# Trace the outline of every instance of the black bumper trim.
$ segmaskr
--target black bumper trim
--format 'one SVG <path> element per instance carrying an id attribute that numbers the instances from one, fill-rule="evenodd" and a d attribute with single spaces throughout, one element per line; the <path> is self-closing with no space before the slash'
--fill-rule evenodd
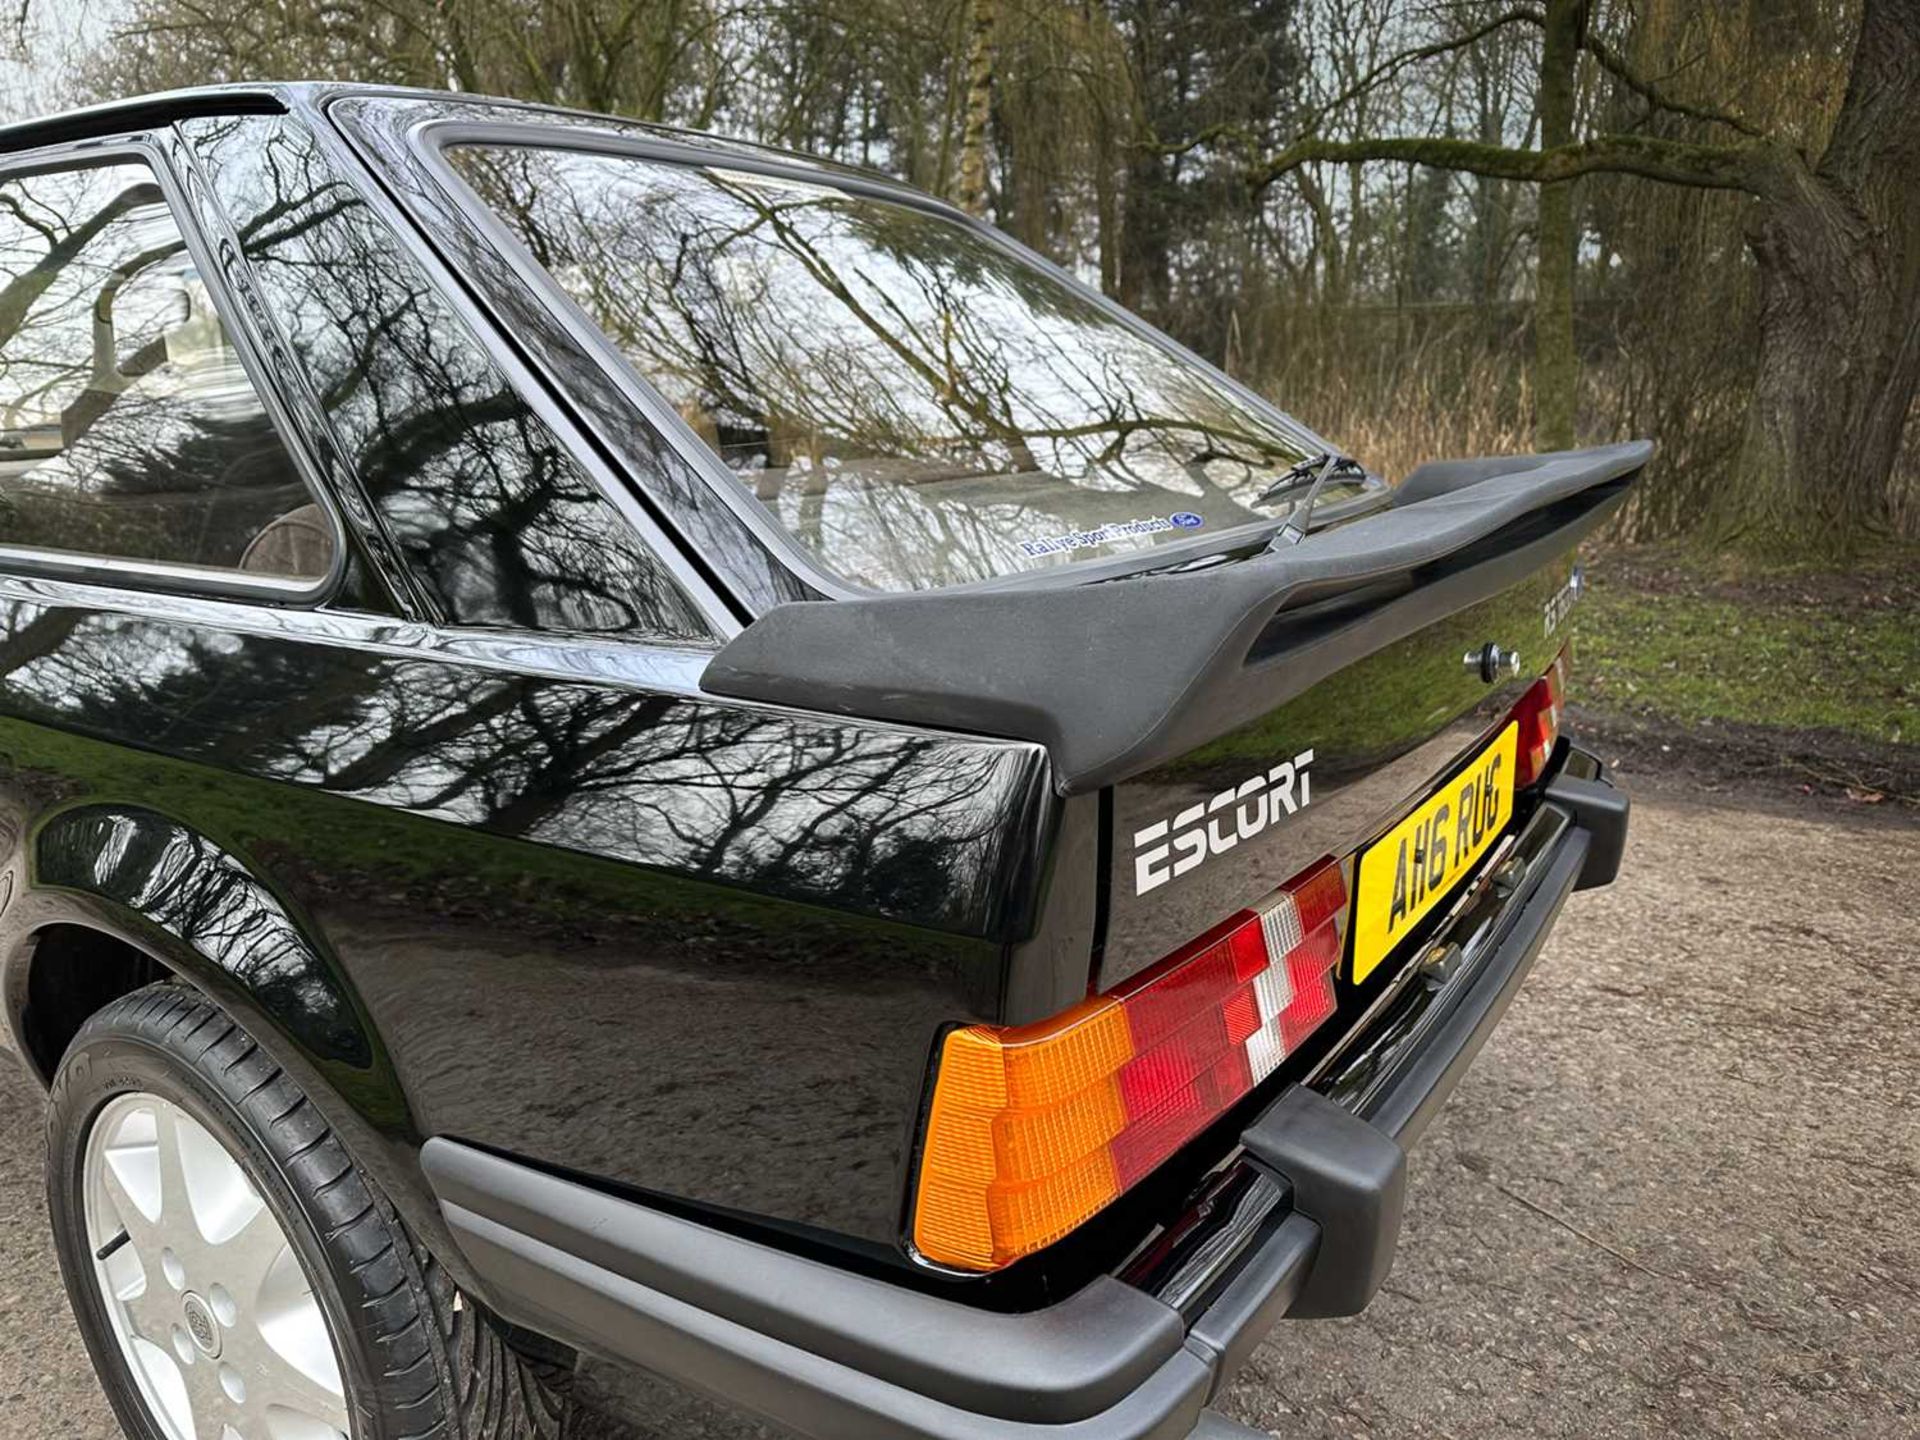
<path id="1" fill-rule="evenodd" d="M 1308 1216 L 1296 1212 L 1283 1219 L 1235 1272 L 1213 1303 L 1196 1319 L 1185 1343 L 1209 1362 L 1214 1380 L 1210 1399 L 1240 1367 L 1276 1322 L 1288 1314 L 1312 1270 L 1321 1242 L 1321 1228 Z"/>
<path id="2" fill-rule="evenodd" d="M 1601 763 L 1585 751 L 1571 750 L 1560 772 L 1548 785 L 1544 794 L 1547 801 L 1565 810 L 1588 837 L 1587 859 L 1575 888 L 1581 890 L 1609 884 L 1616 877 L 1623 857 L 1630 814 L 1630 795 L 1606 781 Z"/>
<path id="3" fill-rule="evenodd" d="M 481 1277 L 493 1283 L 490 1264 L 512 1269 L 513 1279 L 497 1283 L 496 1309 L 536 1330 L 573 1337 L 514 1313 L 515 1305 L 536 1305 L 555 1321 L 569 1317 L 561 1296 L 579 1291 L 589 1272 L 620 1283 L 629 1298 L 653 1297 L 724 1321 L 835 1365 L 886 1377 L 893 1386 L 987 1415 L 1055 1423 L 1097 1414 L 1145 1383 L 1180 1350 L 1185 1327 L 1172 1308 L 1111 1277 L 1101 1277 L 1057 1305 L 1024 1314 L 993 1314 L 853 1273 L 624 1200 L 444 1138 L 433 1138 L 421 1152 L 426 1175 L 459 1242 Z M 544 1280 L 534 1255 L 571 1261 Z"/>
<path id="4" fill-rule="evenodd" d="M 1350 1313 L 1371 1298 L 1391 1264 L 1404 1198 L 1404 1152 L 1440 1108 L 1510 1002 L 1569 894 L 1587 881 L 1596 843 L 1616 846 L 1581 823 L 1587 814 L 1625 819 L 1625 806 L 1561 806 L 1551 786 L 1540 814 L 1555 831 L 1488 940 L 1436 995 L 1416 1038 L 1353 1112 L 1299 1086 L 1285 1093 L 1242 1134 L 1244 1153 L 1233 1163 L 1285 1181 L 1293 1197 L 1253 1233 L 1183 1320 L 1181 1312 L 1133 1285 L 1103 1276 L 1059 1304 L 1027 1314 L 1002 1315 L 882 1282 L 702 1226 L 441 1137 L 424 1146 L 421 1163 L 461 1249 L 485 1287 L 480 1297 L 508 1320 L 598 1354 L 646 1368 L 819 1440 L 1179 1440 L 1238 1432 L 1203 1408 L 1282 1315 Z M 1610 791 L 1598 772 L 1577 782 Z"/>
<path id="5" fill-rule="evenodd" d="M 1420 1046 L 1400 1064 L 1391 1081 L 1362 1112 L 1367 1122 L 1405 1147 L 1414 1144 L 1449 1097 L 1512 1000 L 1543 945 L 1567 897 L 1576 889 L 1588 855 L 1588 832 L 1570 825 L 1558 842 L 1544 873 L 1521 903 L 1497 943 L 1471 972 L 1471 982 L 1454 988 L 1444 1009 L 1432 1016 Z"/>
<path id="6" fill-rule="evenodd" d="M 1203 1358 L 1181 1346 L 1114 1404 L 1082 1418 L 1053 1423 L 990 1416 L 938 1400 L 868 1371 L 852 1367 L 682 1301 L 453 1204 L 444 1212 L 462 1248 L 508 1319 L 618 1361 L 636 1364 L 819 1440 L 1185 1440 L 1198 1423 L 1212 1376 Z M 964 1349 L 974 1341 L 973 1326 L 949 1322 L 940 1343 Z M 977 1312 L 949 1306 L 974 1320 Z"/>
<path id="7" fill-rule="evenodd" d="M 1290 1182 L 1294 1213 L 1312 1221 L 1320 1231 L 1318 1253 L 1288 1313 L 1303 1319 L 1354 1315 L 1367 1306 L 1390 1268 L 1397 1245 L 1406 1187 L 1406 1152 L 1396 1140 L 1334 1101 L 1305 1087 L 1294 1087 L 1266 1110 L 1241 1136 L 1247 1152 Z"/>

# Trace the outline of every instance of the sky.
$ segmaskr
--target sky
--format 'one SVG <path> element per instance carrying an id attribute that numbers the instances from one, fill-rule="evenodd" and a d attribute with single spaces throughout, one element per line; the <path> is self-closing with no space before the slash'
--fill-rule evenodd
<path id="1" fill-rule="evenodd" d="M 2 7 L 5 17 L 0 23 L 0 121 L 23 119 L 65 108 L 75 103 L 72 91 L 76 60 L 88 49 L 103 42 L 125 5 L 125 0 L 26 0 L 25 45 L 16 22 L 20 0 L 11 0 Z"/>

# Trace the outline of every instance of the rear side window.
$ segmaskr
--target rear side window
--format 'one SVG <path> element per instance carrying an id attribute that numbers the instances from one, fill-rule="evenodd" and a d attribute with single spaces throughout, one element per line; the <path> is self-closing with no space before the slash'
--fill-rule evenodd
<path id="1" fill-rule="evenodd" d="M 182 122 L 247 259 L 255 284 L 299 357 L 371 508 L 447 620 L 453 624 L 576 633 L 615 633 L 678 641 L 706 638 L 710 628 L 673 577 L 516 391 L 485 350 L 298 122 L 280 117 L 240 116 Z"/>
<path id="2" fill-rule="evenodd" d="M 333 530 L 296 469 L 253 387 L 152 171 L 138 160 L 0 177 L 0 550 L 204 568 L 288 579 L 321 579 L 333 562 Z"/>

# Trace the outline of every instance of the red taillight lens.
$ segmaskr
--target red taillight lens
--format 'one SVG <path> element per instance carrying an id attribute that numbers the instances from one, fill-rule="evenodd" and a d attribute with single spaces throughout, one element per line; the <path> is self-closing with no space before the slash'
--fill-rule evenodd
<path id="1" fill-rule="evenodd" d="M 1274 1071 L 1335 1010 L 1334 969 L 1342 953 L 1348 894 L 1343 866 L 1329 860 L 1111 993 L 1039 1025 L 1010 1029 L 976 1026 L 954 1031 L 944 1042 L 922 1153 L 914 1217 L 914 1243 L 922 1256 L 975 1271 L 1000 1268 L 1059 1239 L 1143 1178 Z"/>
<path id="2" fill-rule="evenodd" d="M 1559 736 L 1570 657 L 1570 647 L 1563 647 L 1546 672 L 1522 697 L 1510 714 L 1519 725 L 1515 782 L 1521 787 L 1531 784 L 1544 772 Z"/>

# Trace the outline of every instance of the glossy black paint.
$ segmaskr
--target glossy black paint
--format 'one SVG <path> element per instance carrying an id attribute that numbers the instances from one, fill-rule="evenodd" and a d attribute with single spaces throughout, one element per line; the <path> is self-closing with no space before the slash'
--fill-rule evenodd
<path id="1" fill-rule="evenodd" d="M 1042 774 L 1032 750 L 713 704 L 686 689 L 686 656 L 647 667 L 617 653 L 574 655 L 626 674 L 588 683 L 525 673 L 504 643 L 453 655 L 387 637 L 363 619 L 292 616 L 271 627 L 216 601 L 188 606 L 126 594 L 0 602 L 0 745 L 25 891 L 101 902 L 134 934 L 156 929 L 251 998 L 376 1128 L 405 1143 L 445 1132 L 638 1187 L 885 1242 L 895 1233 L 909 1126 L 935 1032 L 948 1020 L 990 1013 L 997 1002 L 1011 816 L 1023 815 Z M 17 903 L 0 922 L 6 933 L 60 910 Z"/>
<path id="2" fill-rule="evenodd" d="M 1424 794 L 1490 731 L 1559 649 L 1564 637 L 1544 629 L 1544 604 L 1565 585 L 1573 562 L 1562 557 L 1487 600 L 1434 620 L 1414 634 L 1377 651 L 1268 714 L 1204 747 L 1113 787 L 1116 843 L 1109 873 L 1113 914 L 1100 972 L 1103 985 L 1115 984 L 1170 952 L 1229 912 L 1328 856 L 1343 857 L 1396 820 L 1410 799 Z M 1138 895 L 1130 839 L 1143 826 L 1203 803 L 1273 765 L 1308 752 L 1309 802 L 1287 821 L 1243 842 L 1227 831 L 1230 848 L 1205 860 L 1190 876 Z M 1463 663 L 1464 655 L 1493 640 L 1522 653 L 1523 676 L 1488 684 Z"/>
<path id="3" fill-rule="evenodd" d="M 902 1222 L 930 1056 L 951 1023 L 1036 1020 L 1157 956 L 1286 877 L 1286 866 L 1354 845 L 1420 791 L 1513 696 L 1469 681 L 1450 647 L 1518 634 L 1565 566 L 1384 652 L 1207 752 L 1098 795 L 1058 796 L 1041 747 L 726 700 L 699 689 L 716 646 L 771 605 L 821 593 L 698 470 L 632 387 L 441 189 L 413 133 L 435 123 L 611 124 L 447 97 L 289 87 L 198 93 L 0 133 L 0 163 L 49 141 L 143 133 L 166 165 L 293 455 L 339 513 L 346 555 L 326 594 L 307 605 L 0 571 L 0 984 L 16 1039 L 42 1069 L 53 1057 L 29 1001 L 35 937 L 51 925 L 86 926 L 149 954 L 260 1027 L 423 1235 L 444 1238 L 416 1159 L 425 1137 L 450 1135 L 717 1220 L 907 1273 Z M 1214 789 L 1229 770 L 1314 747 L 1322 816 L 1158 907 L 1131 903 L 1124 836 L 1139 815 Z M 1065 1277 L 1112 1265 L 1181 1194 L 1154 1186 L 1058 1252 Z M 761 152 L 703 140 L 732 164 Z"/>
<path id="4" fill-rule="evenodd" d="M 277 1033 L 420 1225 L 432 1227 L 410 1152 L 427 1134 L 450 1133 L 625 1186 L 893 1251 L 926 1060 L 943 1025 L 998 1012 L 1008 931 L 1030 908 L 1035 814 L 1051 805 L 1038 749 L 712 701 L 696 688 L 706 654 L 732 613 L 541 386 L 531 383 L 489 318 L 434 282 L 378 207 L 381 194 L 310 105 L 304 114 L 206 114 L 152 135 L 219 270 L 223 311 L 239 317 L 298 447 L 337 502 L 351 543 L 347 571 L 322 607 L 282 607 L 20 575 L 0 577 L 0 833 L 13 892 L 0 920 L 12 1017 L 29 1053 L 40 1049 L 25 985 L 36 933 L 49 924 L 87 924 L 139 947 Z"/>

